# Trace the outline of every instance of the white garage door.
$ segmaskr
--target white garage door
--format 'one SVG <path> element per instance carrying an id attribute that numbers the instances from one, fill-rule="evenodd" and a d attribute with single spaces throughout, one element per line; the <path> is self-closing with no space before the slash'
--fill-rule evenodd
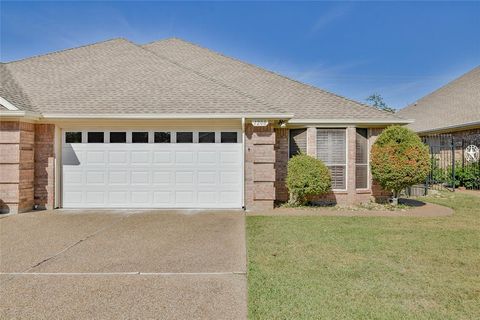
<path id="1" fill-rule="evenodd" d="M 242 148 L 240 132 L 231 131 L 221 132 L 111 132 L 65 131 L 63 139 L 63 152 L 62 157 L 63 169 L 62 202 L 64 208 L 242 208 L 242 185 L 243 173 Z"/>

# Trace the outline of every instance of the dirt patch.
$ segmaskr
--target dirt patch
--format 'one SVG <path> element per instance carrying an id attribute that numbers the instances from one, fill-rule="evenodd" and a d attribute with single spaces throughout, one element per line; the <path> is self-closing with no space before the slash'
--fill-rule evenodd
<path id="1" fill-rule="evenodd" d="M 408 200 L 410 201 L 414 201 L 408 208 L 404 208 L 397 210 L 382 210 L 377 207 L 370 209 L 363 209 L 366 207 L 350 207 L 346 208 L 332 207 L 318 207 L 288 208 L 282 207 L 266 211 L 261 211 L 247 212 L 247 215 L 254 216 L 364 216 L 399 217 L 397 216 L 422 217 L 431 217 L 448 216 L 454 213 L 453 209 L 435 204 L 423 202 L 415 200 Z"/>

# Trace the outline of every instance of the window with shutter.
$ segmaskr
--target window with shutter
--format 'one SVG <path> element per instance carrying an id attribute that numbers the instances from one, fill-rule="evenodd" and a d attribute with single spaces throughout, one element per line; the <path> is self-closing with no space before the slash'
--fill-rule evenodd
<path id="1" fill-rule="evenodd" d="M 323 161 L 330 171 L 332 179 L 332 189 L 343 190 L 347 189 L 346 188 L 346 129 L 323 129 L 317 128 L 317 158 Z"/>
<path id="2" fill-rule="evenodd" d="M 305 129 L 291 129 L 290 132 L 289 154 L 290 158 L 291 157 L 300 153 L 305 153 L 306 155 L 307 149 L 307 130 Z"/>
<path id="3" fill-rule="evenodd" d="M 364 128 L 357 128 L 356 131 L 356 189 L 368 189 L 368 130 Z"/>

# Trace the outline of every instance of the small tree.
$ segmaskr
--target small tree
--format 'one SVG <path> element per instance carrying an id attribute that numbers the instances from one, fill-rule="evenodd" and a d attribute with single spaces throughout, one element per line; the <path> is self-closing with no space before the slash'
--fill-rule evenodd
<path id="1" fill-rule="evenodd" d="M 291 158 L 288 163 L 286 184 L 289 191 L 289 203 L 293 205 L 302 205 L 306 203 L 308 196 L 319 195 L 327 193 L 331 188 L 331 177 L 328 169 L 321 160 L 316 159 L 310 156 L 304 154 L 300 154 Z"/>
<path id="2" fill-rule="evenodd" d="M 394 109 L 390 107 L 384 102 L 383 97 L 379 94 L 375 93 L 367 97 L 366 101 L 372 106 L 380 110 L 381 110 L 393 113 L 395 112 L 395 109 Z"/>
<path id="3" fill-rule="evenodd" d="M 417 134 L 405 127 L 395 126 L 391 126 L 382 132 L 372 147 L 371 156 L 371 167 L 373 176 L 385 190 L 389 190 L 393 192 L 393 204 L 398 204 L 398 197 L 400 192 L 407 187 L 411 186 L 418 183 L 424 182 L 429 172 L 430 166 L 430 160 L 428 147 L 422 143 Z"/>

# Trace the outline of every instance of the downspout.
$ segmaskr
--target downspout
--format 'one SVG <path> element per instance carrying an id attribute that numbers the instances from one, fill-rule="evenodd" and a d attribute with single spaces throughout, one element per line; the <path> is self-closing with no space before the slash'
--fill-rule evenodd
<path id="1" fill-rule="evenodd" d="M 245 195 L 246 197 L 245 190 L 245 143 L 245 117 L 242 117 L 242 164 L 243 168 L 242 173 L 242 207 L 245 211 Z"/>

